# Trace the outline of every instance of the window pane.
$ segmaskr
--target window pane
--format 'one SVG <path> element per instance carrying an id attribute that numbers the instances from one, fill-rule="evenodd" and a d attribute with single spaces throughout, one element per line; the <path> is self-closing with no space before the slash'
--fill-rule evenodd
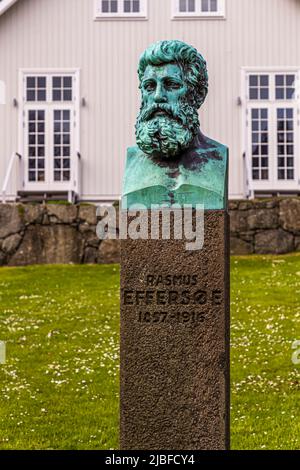
<path id="1" fill-rule="evenodd" d="M 251 100 L 269 100 L 269 75 L 250 75 L 249 78 L 249 96 Z"/>
<path id="2" fill-rule="evenodd" d="M 29 159 L 29 169 L 31 169 L 31 170 L 36 168 L 36 160 L 34 159 Z"/>
<path id="3" fill-rule="evenodd" d="M 268 121 L 265 120 L 261 120 L 261 124 L 260 129 L 263 131 L 267 131 L 268 129 Z"/>
<path id="4" fill-rule="evenodd" d="M 125 0 L 124 3 L 124 12 L 126 13 L 130 13 L 131 11 L 131 1 L 129 0 Z"/>
<path id="5" fill-rule="evenodd" d="M 64 173 L 63 169 L 69 170 L 71 167 L 71 163 L 70 159 L 71 153 L 71 146 L 70 121 L 71 115 L 69 110 L 64 110 L 57 114 L 57 120 L 54 116 L 54 172 L 54 177 L 55 181 L 69 181 L 70 177 L 70 171 Z"/>
<path id="6" fill-rule="evenodd" d="M 140 11 L 140 1 L 138 0 L 133 0 L 133 13 L 139 13 Z"/>
<path id="7" fill-rule="evenodd" d="M 284 75 L 276 75 L 276 80 L 275 78 L 276 86 L 279 87 L 284 86 Z"/>
<path id="8" fill-rule="evenodd" d="M 208 12 L 209 10 L 209 0 L 202 0 L 202 12 Z"/>
<path id="9" fill-rule="evenodd" d="M 109 1 L 107 0 L 102 0 L 102 13 L 109 13 Z"/>
<path id="10" fill-rule="evenodd" d="M 38 93 L 37 100 L 40 101 L 46 101 L 46 90 L 39 90 Z"/>
<path id="11" fill-rule="evenodd" d="M 36 112 L 34 111 L 29 111 L 28 117 L 30 122 L 35 121 L 36 117 Z"/>
<path id="12" fill-rule="evenodd" d="M 289 86 L 294 86 L 295 79 L 295 75 L 287 75 L 286 78 L 286 85 Z"/>
<path id="13" fill-rule="evenodd" d="M 44 135 L 43 134 L 39 134 L 38 137 L 38 144 L 40 145 L 44 145 L 45 141 Z"/>
<path id="14" fill-rule="evenodd" d="M 210 11 L 213 12 L 217 12 L 218 10 L 217 0 L 210 0 Z"/>
<path id="15" fill-rule="evenodd" d="M 66 88 L 72 88 L 72 77 L 64 77 L 63 80 L 63 86 Z"/>
<path id="16" fill-rule="evenodd" d="M 35 101 L 35 91 L 33 90 L 28 90 L 27 93 L 27 101 Z"/>
<path id="17" fill-rule="evenodd" d="M 66 101 L 72 101 L 72 90 L 65 90 L 63 96 L 63 100 Z"/>
<path id="18" fill-rule="evenodd" d="M 60 181 L 61 179 L 61 172 L 59 171 L 54 171 L 54 180 L 56 181 Z"/>
<path id="19" fill-rule="evenodd" d="M 63 144 L 65 145 L 69 145 L 70 143 L 70 135 L 68 134 L 63 134 Z"/>
<path id="20" fill-rule="evenodd" d="M 250 91 L 250 99 L 253 100 L 257 100 L 258 98 L 258 89 L 256 88 L 251 88 Z"/>
<path id="21" fill-rule="evenodd" d="M 54 168 L 57 169 L 61 169 L 61 159 L 55 159 L 54 162 Z"/>
<path id="22" fill-rule="evenodd" d="M 295 99 L 295 75 L 276 75 L 275 79 L 276 89 L 276 99 L 281 100 L 288 99 L 286 100 L 291 100 Z"/>
<path id="23" fill-rule="evenodd" d="M 268 110 L 266 109 L 262 109 L 260 115 L 261 113 L 261 119 L 268 119 Z"/>
<path id="24" fill-rule="evenodd" d="M 45 167 L 45 163 L 44 159 L 38 159 L 38 169 L 44 169 Z"/>
<path id="25" fill-rule="evenodd" d="M 36 175 L 35 171 L 29 171 L 29 180 L 30 182 L 34 182 L 35 180 L 35 175 Z"/>
<path id="26" fill-rule="evenodd" d="M 46 78 L 44 77 L 38 77 L 38 88 L 46 88 Z"/>
<path id="27" fill-rule="evenodd" d="M 293 88 L 287 88 L 287 94 L 286 98 L 289 99 L 294 99 L 295 93 L 295 89 Z"/>
<path id="28" fill-rule="evenodd" d="M 35 77 L 27 77 L 27 88 L 35 88 Z"/>
<path id="29" fill-rule="evenodd" d="M 260 180 L 267 180 L 269 177 L 269 148 L 268 143 L 269 139 L 268 126 L 268 109 L 252 109 L 251 114 L 252 126 L 252 130 L 257 128 L 257 132 L 251 132 L 252 146 L 252 171 L 253 179 Z"/>
<path id="30" fill-rule="evenodd" d="M 55 122 L 54 125 L 54 132 L 57 133 L 61 131 L 61 123 L 59 122 Z"/>
<path id="31" fill-rule="evenodd" d="M 264 100 L 268 100 L 269 98 L 269 89 L 267 88 L 261 88 L 260 93 L 260 99 Z"/>
<path id="32" fill-rule="evenodd" d="M 54 156 L 61 156 L 61 149 L 60 151 L 61 147 L 59 146 L 55 146 L 54 149 Z M 57 162 L 57 160 L 54 161 Z M 60 160 L 59 161 L 60 163 Z"/>
<path id="33" fill-rule="evenodd" d="M 277 118 L 280 119 L 284 119 L 285 115 L 285 110 L 283 109 L 277 109 Z"/>
<path id="34" fill-rule="evenodd" d="M 268 87 L 269 85 L 269 76 L 267 75 L 264 75 L 260 76 L 260 86 L 263 87 Z"/>
<path id="35" fill-rule="evenodd" d="M 111 0 L 111 13 L 117 13 L 118 11 L 118 1 L 116 0 Z"/>
<path id="36" fill-rule="evenodd" d="M 63 181 L 69 181 L 70 179 L 70 171 L 64 171 L 63 174 Z"/>
<path id="37" fill-rule="evenodd" d="M 261 155 L 268 155 L 268 145 L 261 145 Z"/>
<path id="38" fill-rule="evenodd" d="M 62 85 L 61 81 L 61 77 L 54 77 L 53 76 L 52 83 L 53 88 L 61 88 Z"/>
<path id="39" fill-rule="evenodd" d="M 61 101 L 61 91 L 59 90 L 53 90 L 53 101 Z"/>
<path id="40" fill-rule="evenodd" d="M 195 0 L 189 0 L 188 5 L 189 12 L 195 12 Z"/>
<path id="41" fill-rule="evenodd" d="M 182 12 L 186 12 L 187 10 L 187 0 L 180 0 L 179 5 L 179 11 Z"/>
<path id="42" fill-rule="evenodd" d="M 258 76 L 256 75 L 251 75 L 249 80 L 251 88 L 252 87 L 254 87 L 252 86 L 257 87 L 258 85 Z"/>
<path id="43" fill-rule="evenodd" d="M 70 147 L 65 147 L 67 146 L 63 147 L 63 156 L 66 157 L 70 156 Z"/>
<path id="44" fill-rule="evenodd" d="M 45 124 L 37 121 L 44 121 L 45 111 L 39 110 L 41 111 L 29 111 L 28 114 L 29 123 L 28 148 L 28 180 L 31 182 L 41 182 L 45 181 L 45 133 L 43 132 L 36 132 L 39 128 L 40 124 Z"/>
<path id="45" fill-rule="evenodd" d="M 60 119 L 61 113 L 61 111 L 54 111 L 54 119 L 55 121 Z"/>
<path id="46" fill-rule="evenodd" d="M 35 133 L 36 129 L 36 127 L 35 123 L 29 123 L 29 132 L 31 133 Z"/>

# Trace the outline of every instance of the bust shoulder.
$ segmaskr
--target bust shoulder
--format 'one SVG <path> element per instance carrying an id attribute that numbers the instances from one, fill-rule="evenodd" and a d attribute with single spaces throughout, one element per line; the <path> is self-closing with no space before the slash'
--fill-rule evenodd
<path id="1" fill-rule="evenodd" d="M 123 186 L 123 195 L 130 197 L 133 202 L 139 201 L 143 203 L 160 203 L 169 197 L 177 202 L 198 203 L 206 202 L 207 209 L 220 209 L 224 207 L 227 191 L 228 147 L 201 134 L 195 141 L 193 146 L 176 160 L 165 160 L 154 159 L 145 154 L 138 146 L 129 147 L 127 151 L 127 158 Z"/>

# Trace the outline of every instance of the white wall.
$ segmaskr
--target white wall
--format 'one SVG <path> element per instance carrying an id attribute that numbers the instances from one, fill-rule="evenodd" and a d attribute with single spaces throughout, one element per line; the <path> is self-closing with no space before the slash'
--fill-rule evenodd
<path id="1" fill-rule="evenodd" d="M 226 0 L 226 19 L 194 20 L 171 20 L 171 0 L 148 0 L 148 20 L 114 20 L 94 21 L 94 0 L 20 0 L 0 18 L 0 79 L 6 82 L 6 105 L 0 105 L 0 188 L 3 181 L 10 153 L 18 148 L 18 110 L 12 106 L 13 97 L 18 97 L 18 68 L 81 68 L 81 97 L 86 98 L 87 106 L 81 108 L 81 150 L 83 161 L 83 199 L 114 198 L 120 194 L 126 149 L 135 142 L 134 125 L 139 106 L 138 80 L 136 72 L 139 55 L 152 42 L 162 39 L 180 39 L 194 45 L 204 55 L 208 62 L 210 81 L 209 96 L 201 114 L 202 129 L 207 135 L 230 146 L 230 196 L 234 197 L 243 196 L 242 135 L 242 123 L 241 108 L 237 104 L 237 99 L 241 94 L 241 66 L 300 66 L 300 0 Z M 13 194 L 16 188 L 12 184 L 8 191 Z"/>

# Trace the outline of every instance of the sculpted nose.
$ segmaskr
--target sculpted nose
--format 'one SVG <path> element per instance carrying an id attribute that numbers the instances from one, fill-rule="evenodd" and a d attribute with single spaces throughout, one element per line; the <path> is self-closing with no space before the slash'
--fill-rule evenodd
<path id="1" fill-rule="evenodd" d="M 167 102 L 167 97 L 166 97 L 162 86 L 157 86 L 157 88 L 155 94 L 154 99 L 156 103 L 163 103 Z"/>

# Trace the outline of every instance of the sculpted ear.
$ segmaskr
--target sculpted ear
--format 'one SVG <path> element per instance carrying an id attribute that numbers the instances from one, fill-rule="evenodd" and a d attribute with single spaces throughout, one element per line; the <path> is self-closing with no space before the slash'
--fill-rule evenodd
<path id="1" fill-rule="evenodd" d="M 208 89 L 207 88 L 203 88 L 199 91 L 198 96 L 198 101 L 199 107 L 201 107 L 205 100 L 208 92 Z"/>

